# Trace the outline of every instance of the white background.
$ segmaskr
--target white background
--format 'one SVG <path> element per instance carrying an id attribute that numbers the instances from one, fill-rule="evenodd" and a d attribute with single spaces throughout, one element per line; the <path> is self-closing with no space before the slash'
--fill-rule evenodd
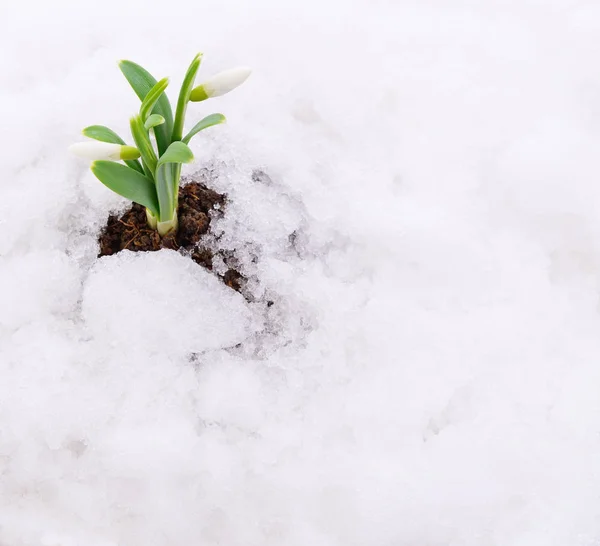
<path id="1" fill-rule="evenodd" d="M 600 5 L 581 0 L 370 0 L 101 2 L 25 0 L 0 4 L 0 474 L 0 543 L 4 546 L 269 546 L 588 546 L 600 544 L 600 213 Z M 65 152 L 85 125 L 106 124 L 124 136 L 139 103 L 115 64 L 122 57 L 141 63 L 158 78 L 170 75 L 172 101 L 188 63 L 199 50 L 206 54 L 198 80 L 235 65 L 252 65 L 254 73 L 245 85 L 225 97 L 189 106 L 188 125 L 213 112 L 224 112 L 230 123 L 207 130 L 192 142 L 197 161 L 186 173 L 211 164 L 219 174 L 213 185 L 231 198 L 226 218 L 214 226 L 224 248 L 237 248 L 259 302 L 250 305 L 188 260 L 170 251 L 96 259 L 96 237 L 109 212 L 128 205 L 93 178 L 86 164 Z"/>

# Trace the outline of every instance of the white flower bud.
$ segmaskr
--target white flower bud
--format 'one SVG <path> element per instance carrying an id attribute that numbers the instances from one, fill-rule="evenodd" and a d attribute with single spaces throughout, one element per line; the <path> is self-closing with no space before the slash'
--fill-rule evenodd
<path id="1" fill-rule="evenodd" d="M 89 141 L 72 144 L 69 148 L 70 152 L 80 157 L 91 160 L 113 160 L 117 161 L 121 159 L 135 159 L 140 157 L 139 151 L 134 147 L 111 143 L 95 141 Z"/>
<path id="2" fill-rule="evenodd" d="M 247 67 L 238 67 L 218 73 L 207 80 L 202 84 L 193 89 L 190 94 L 190 101 L 196 102 L 204 100 L 207 98 L 220 96 L 226 94 L 240 85 L 248 78 L 251 73 L 251 69 Z"/>

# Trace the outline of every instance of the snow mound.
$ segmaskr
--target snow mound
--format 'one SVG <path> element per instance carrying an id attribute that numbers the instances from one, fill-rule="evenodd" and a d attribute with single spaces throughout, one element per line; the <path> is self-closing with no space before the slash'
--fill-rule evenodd
<path id="1" fill-rule="evenodd" d="M 214 276 L 189 259 L 173 251 L 163 250 L 159 252 L 124 252 L 99 260 L 87 280 L 83 295 L 83 315 L 92 337 L 110 347 L 117 347 L 127 352 L 138 351 L 153 353 L 167 352 L 171 355 L 182 355 L 229 347 L 242 342 L 251 332 L 251 315 L 242 296 L 223 284 Z"/>

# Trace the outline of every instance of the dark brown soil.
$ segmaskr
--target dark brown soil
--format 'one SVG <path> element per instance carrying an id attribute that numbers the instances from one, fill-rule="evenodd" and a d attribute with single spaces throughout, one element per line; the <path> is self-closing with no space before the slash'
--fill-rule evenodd
<path id="1" fill-rule="evenodd" d="M 148 226 L 144 207 L 135 203 L 120 216 L 110 215 L 105 226 L 102 230 L 99 237 L 100 252 L 99 257 L 111 255 L 123 250 L 138 251 L 156 251 L 164 248 L 188 251 L 191 259 L 208 270 L 213 270 L 214 252 L 202 246 L 201 242 L 204 235 L 208 233 L 211 221 L 211 215 L 223 213 L 227 198 L 199 182 L 190 182 L 180 188 L 178 211 L 179 227 L 176 234 L 160 237 L 157 231 Z M 224 283 L 237 291 L 241 291 L 244 278 L 236 269 L 229 269 L 220 277 Z"/>

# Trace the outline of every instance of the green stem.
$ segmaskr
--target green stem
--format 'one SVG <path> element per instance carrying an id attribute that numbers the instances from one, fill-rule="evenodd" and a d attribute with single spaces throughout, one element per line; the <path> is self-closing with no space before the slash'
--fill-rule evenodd
<path id="1" fill-rule="evenodd" d="M 200 52 L 193 60 L 188 69 L 184 78 L 178 99 L 171 141 L 172 142 L 181 140 L 183 135 L 183 130 L 185 115 L 190 93 L 193 87 L 195 78 L 201 62 L 202 56 Z"/>
<path id="2" fill-rule="evenodd" d="M 173 182 L 174 204 L 174 208 L 176 212 L 178 209 L 178 201 L 179 193 L 180 179 L 182 164 L 173 164 Z"/>
<path id="3" fill-rule="evenodd" d="M 173 231 L 177 231 L 178 225 L 178 220 L 176 212 L 171 220 L 161 222 L 157 222 L 157 226 L 156 228 L 158 232 L 161 237 Z"/>
<path id="4" fill-rule="evenodd" d="M 150 228 L 156 230 L 157 228 L 157 219 L 154 215 L 150 210 L 146 208 L 146 214 L 147 222 Z"/>

